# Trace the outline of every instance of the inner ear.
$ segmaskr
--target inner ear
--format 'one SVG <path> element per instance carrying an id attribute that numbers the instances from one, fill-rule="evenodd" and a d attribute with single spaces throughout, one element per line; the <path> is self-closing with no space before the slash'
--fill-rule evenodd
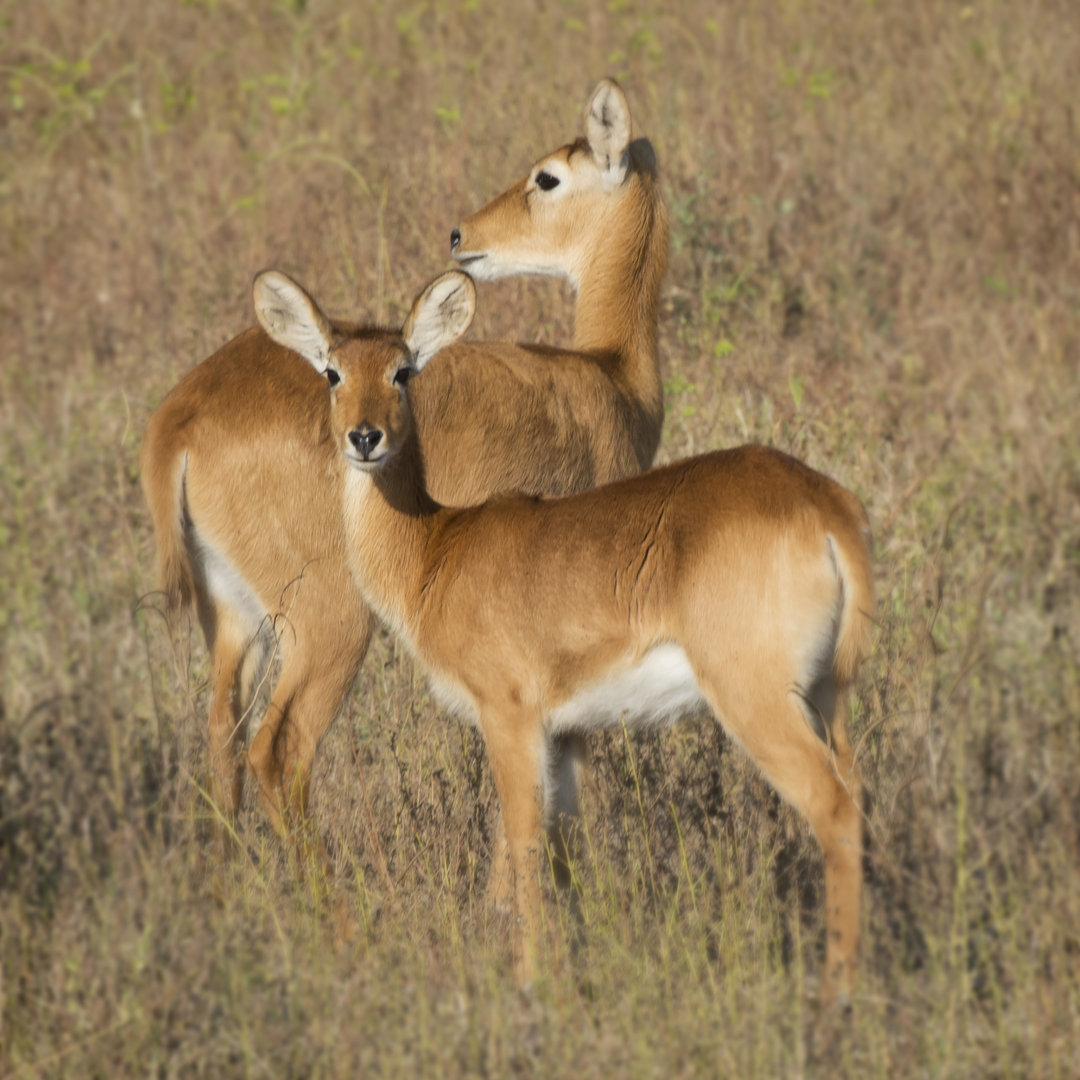
<path id="1" fill-rule="evenodd" d="M 402 337 L 413 358 L 411 367 L 419 372 L 436 352 L 458 340 L 465 332 L 471 323 L 475 309 L 475 290 L 472 280 L 461 271 L 448 271 L 432 281 L 416 300 L 402 330 Z"/>
<path id="2" fill-rule="evenodd" d="M 594 159 L 609 183 L 619 183 L 624 178 L 628 161 L 627 152 L 630 140 L 631 121 L 628 104 L 620 87 L 613 80 L 605 79 L 599 83 L 590 99 L 586 112 L 586 134 Z"/>
<path id="3" fill-rule="evenodd" d="M 253 298 L 257 320 L 270 338 L 279 344 L 300 354 L 321 373 L 327 370 L 333 335 L 332 326 L 312 297 L 295 281 L 279 271 L 267 270 L 257 275 L 253 284 Z"/>

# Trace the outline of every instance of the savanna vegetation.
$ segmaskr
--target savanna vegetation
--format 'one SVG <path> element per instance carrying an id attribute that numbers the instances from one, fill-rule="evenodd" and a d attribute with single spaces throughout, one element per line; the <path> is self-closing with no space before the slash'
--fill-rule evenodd
<path id="1" fill-rule="evenodd" d="M 1069 0 L 886 3 L 418 0 L 414 3 L 214 0 L 0 0 L 0 909 L 0 1077 L 460 1075 L 1074 1077 L 1080 1069 L 1080 117 L 1076 95 L 1080 18 Z M 137 470 L 138 443 L 148 415 L 179 376 L 252 321 L 250 281 L 266 265 L 296 275 L 333 314 L 395 324 L 421 286 L 449 263 L 449 229 L 579 130 L 585 97 L 605 73 L 622 81 L 639 131 L 653 139 L 673 227 L 659 328 L 667 414 L 660 460 L 753 440 L 788 449 L 859 493 L 874 523 L 880 622 L 853 701 L 851 725 L 869 792 L 863 944 L 854 1012 L 824 1038 L 815 996 L 823 951 L 820 854 L 809 833 L 711 721 L 643 737 L 612 733 L 589 740 L 578 930 L 549 889 L 545 974 L 529 996 L 512 989 L 505 927 L 483 902 L 496 800 L 478 737 L 437 710 L 419 674 L 382 634 L 319 757 L 312 809 L 357 931 L 343 939 L 317 876 L 298 874 L 248 798 L 227 863 L 212 844 L 205 746 L 207 654 L 196 624 L 165 621 Z M 570 341 L 572 297 L 554 280 L 481 284 L 473 338 Z"/>

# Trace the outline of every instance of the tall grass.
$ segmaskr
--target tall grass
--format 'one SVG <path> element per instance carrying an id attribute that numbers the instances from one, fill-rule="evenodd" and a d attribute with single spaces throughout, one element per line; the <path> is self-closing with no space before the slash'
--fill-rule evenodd
<path id="1" fill-rule="evenodd" d="M 1080 1034 L 1080 164 L 1074 80 L 1080 25 L 1069 2 L 684 4 L 420 0 L 409 8 L 383 2 L 0 2 L 0 737 L 0 1076 L 680 1075 L 1074 1077 Z M 789 449 L 859 492 L 874 520 L 881 621 L 851 717 L 871 801 L 860 991 L 852 1020 L 826 1039 L 813 997 L 822 955 L 820 855 L 805 829 L 709 720 L 654 736 L 596 738 L 586 786 L 579 928 L 550 894 L 546 975 L 530 999 L 510 989 L 506 925 L 483 903 L 495 802 L 478 737 L 441 716 L 407 661 L 382 637 L 320 755 L 313 809 L 359 931 L 342 942 L 317 891 L 291 869 L 250 804 L 226 864 L 208 841 L 205 750 L 206 654 L 196 629 L 163 620 L 137 476 L 137 444 L 147 416 L 177 377 L 250 322 L 249 280 L 271 264 L 298 276 L 336 313 L 391 323 L 447 259 L 449 229 L 577 130 L 586 93 L 603 73 L 623 80 L 639 128 L 655 142 L 674 227 L 660 331 L 667 409 L 662 459 L 754 439 Z M 566 342 L 572 334 L 569 297 L 558 282 L 483 285 L 474 337 Z"/>

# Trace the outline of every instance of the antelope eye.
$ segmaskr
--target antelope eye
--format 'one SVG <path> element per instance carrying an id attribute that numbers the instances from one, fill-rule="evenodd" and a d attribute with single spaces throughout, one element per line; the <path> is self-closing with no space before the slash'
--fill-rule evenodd
<path id="1" fill-rule="evenodd" d="M 332 367 L 328 367 L 325 372 L 325 375 L 330 386 L 333 387 L 337 386 L 341 381 L 341 377 L 338 371 Z"/>
<path id="2" fill-rule="evenodd" d="M 536 185 L 543 191 L 549 191 L 558 186 L 560 182 L 559 178 L 546 171 L 540 171 L 536 177 Z"/>
<path id="3" fill-rule="evenodd" d="M 407 366 L 403 366 L 398 368 L 393 377 L 393 383 L 399 386 L 403 386 L 407 384 L 413 372 L 411 368 Z"/>

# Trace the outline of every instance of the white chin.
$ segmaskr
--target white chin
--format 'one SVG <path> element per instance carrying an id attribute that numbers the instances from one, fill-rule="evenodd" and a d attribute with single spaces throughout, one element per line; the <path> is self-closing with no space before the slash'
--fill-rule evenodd
<path id="1" fill-rule="evenodd" d="M 350 466 L 358 471 L 366 473 L 374 472 L 380 468 L 385 461 L 386 455 L 380 457 L 375 459 L 364 459 L 346 453 L 345 457 Z"/>
<path id="2" fill-rule="evenodd" d="M 497 268 L 492 265 L 492 261 L 487 255 L 480 253 L 465 253 L 459 254 L 455 253 L 454 258 L 459 263 L 459 268 L 477 280 L 491 280 L 498 275 Z"/>
<path id="3" fill-rule="evenodd" d="M 512 276 L 556 276 L 565 277 L 569 276 L 564 268 L 557 266 L 520 262 L 504 262 L 488 254 L 465 253 L 456 257 L 461 269 L 478 281 L 493 281 Z"/>

